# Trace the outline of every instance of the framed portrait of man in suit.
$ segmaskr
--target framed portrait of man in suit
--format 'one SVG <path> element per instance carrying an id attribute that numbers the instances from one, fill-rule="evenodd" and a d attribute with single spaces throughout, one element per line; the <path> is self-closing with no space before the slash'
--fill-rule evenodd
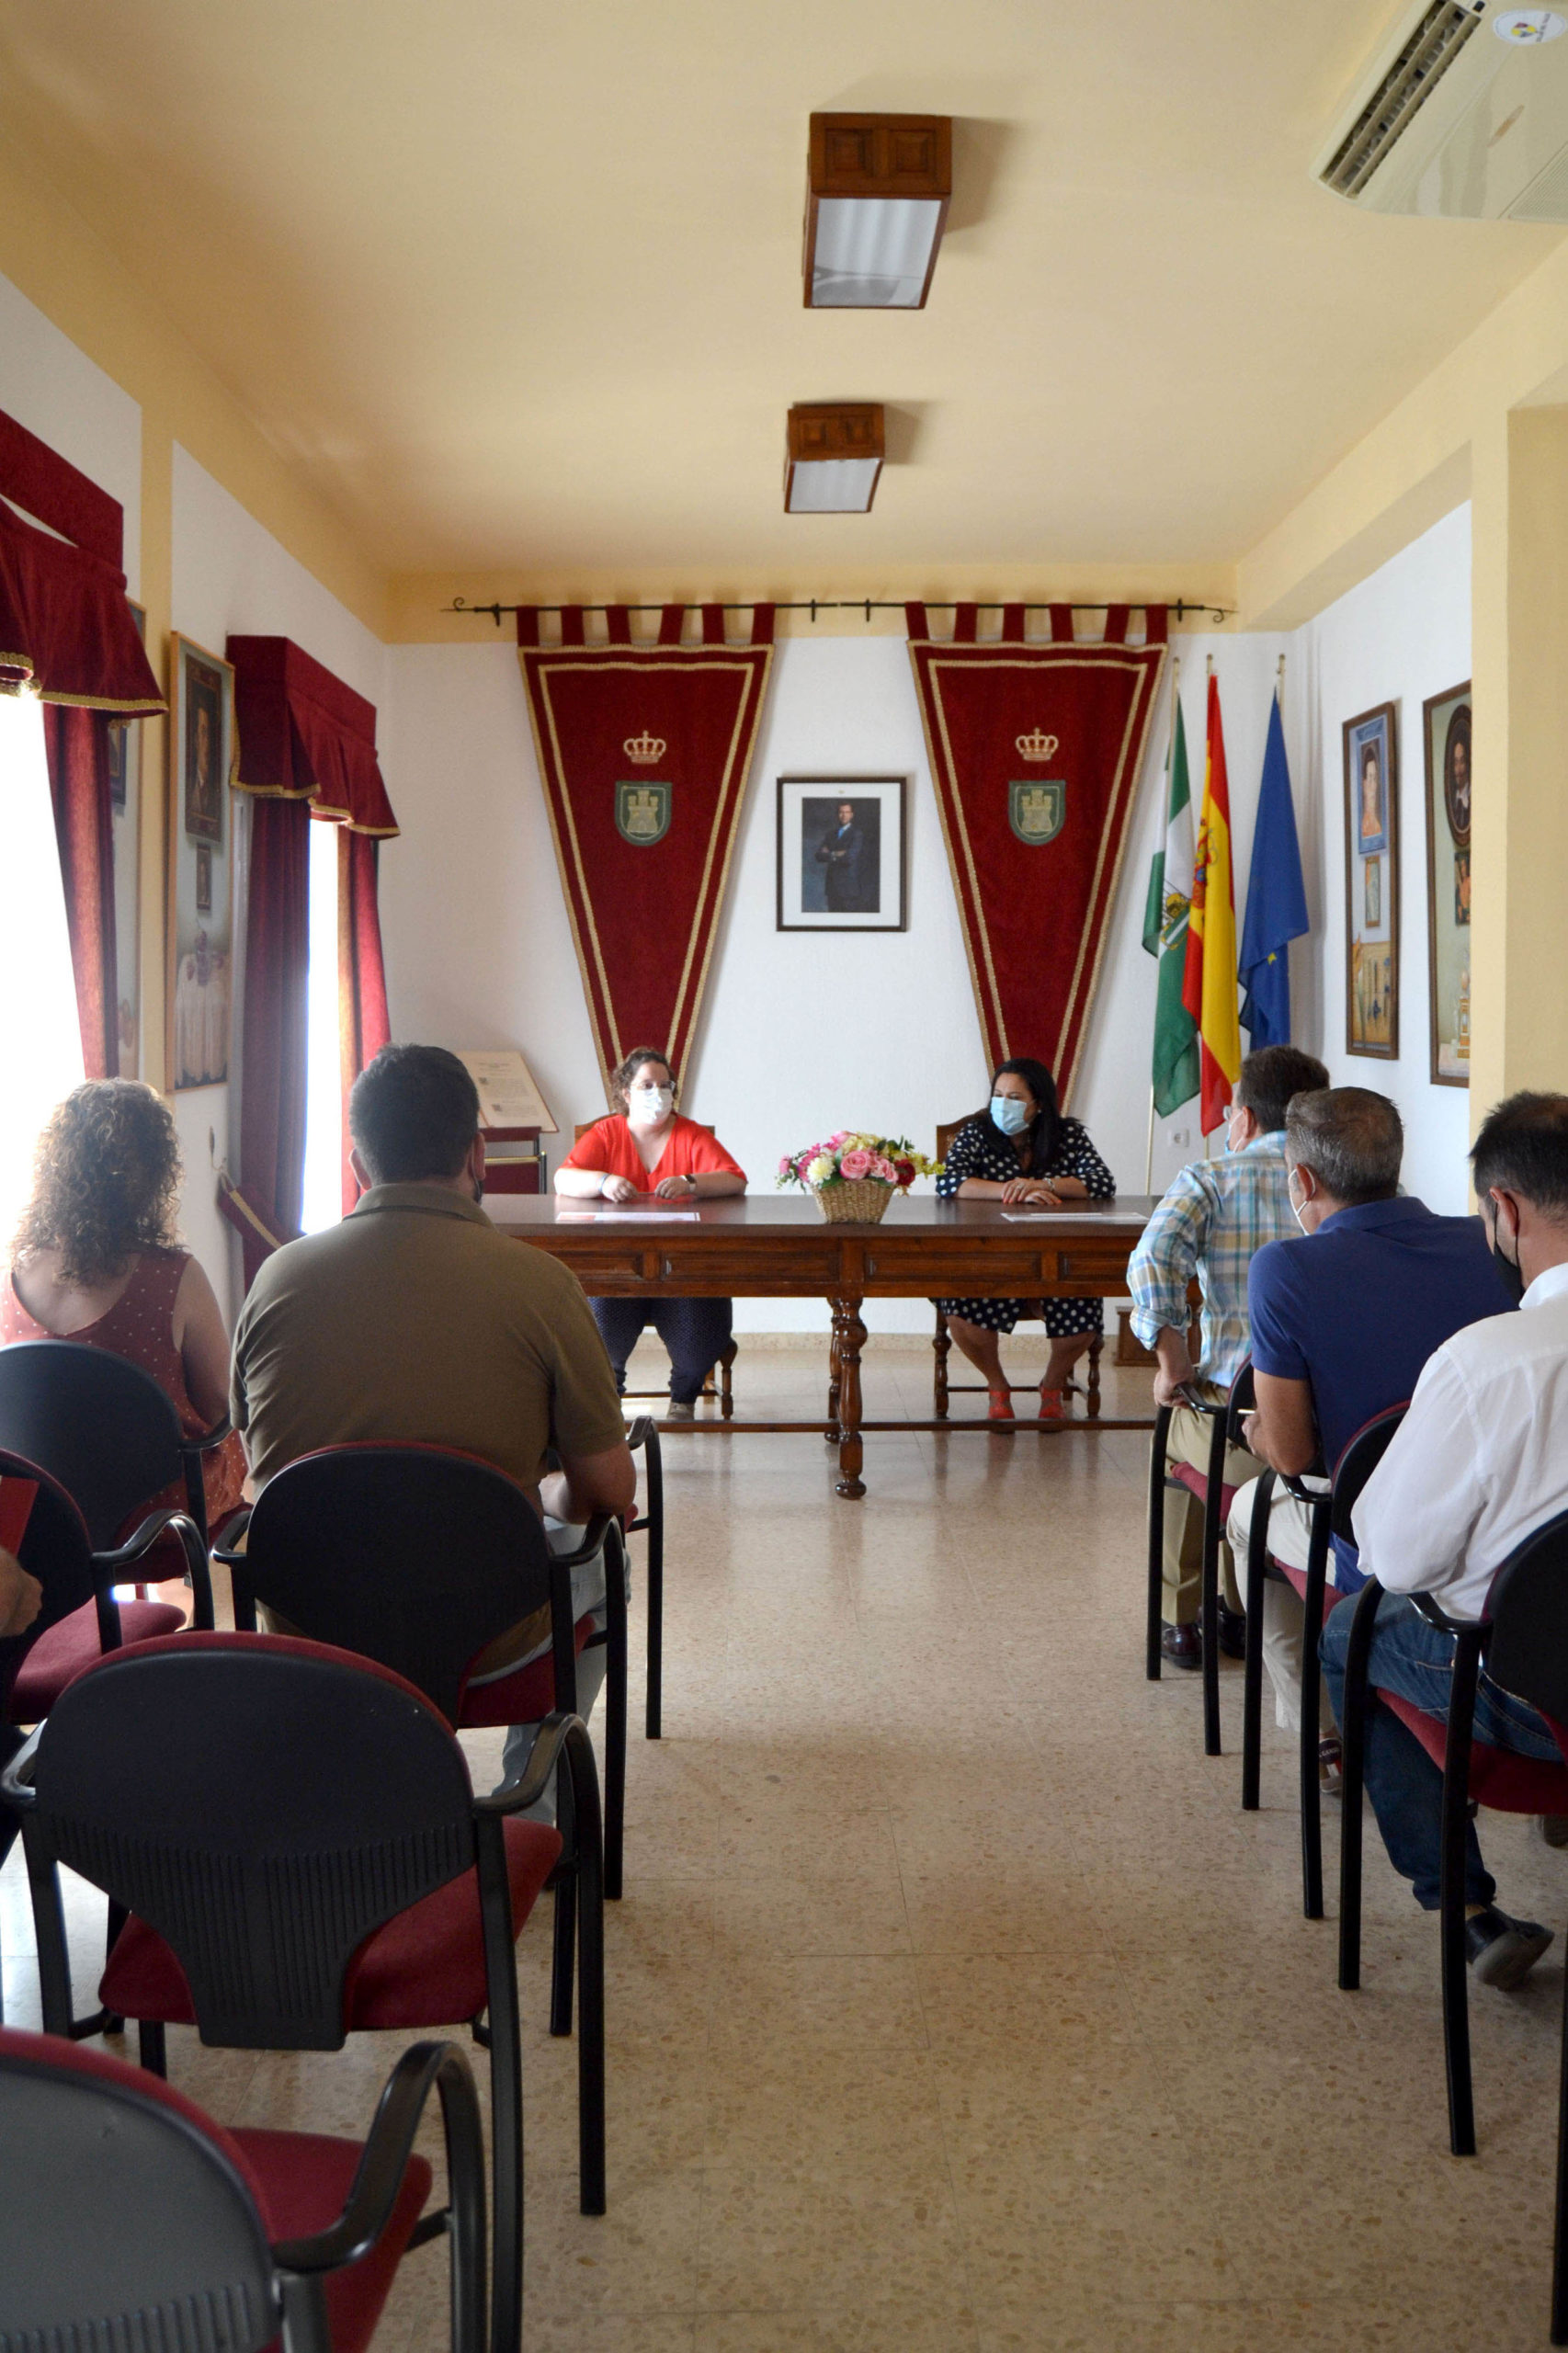
<path id="1" fill-rule="evenodd" d="M 778 929 L 782 930 L 900 930 L 906 927 L 905 814 L 907 779 L 901 777 L 817 778 L 780 777 L 778 780 Z"/>

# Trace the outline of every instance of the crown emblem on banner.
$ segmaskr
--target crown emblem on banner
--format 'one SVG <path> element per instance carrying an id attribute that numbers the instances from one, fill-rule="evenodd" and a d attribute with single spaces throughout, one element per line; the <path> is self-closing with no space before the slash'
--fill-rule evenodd
<path id="1" fill-rule="evenodd" d="M 653 765 L 659 761 L 666 748 L 665 742 L 644 731 L 639 735 L 625 740 L 623 748 L 629 759 L 636 765 Z"/>
<path id="2" fill-rule="evenodd" d="M 1016 746 L 1021 757 L 1027 761 L 1042 762 L 1049 760 L 1058 749 L 1059 738 L 1045 733 L 1038 729 L 1028 734 L 1016 738 Z"/>

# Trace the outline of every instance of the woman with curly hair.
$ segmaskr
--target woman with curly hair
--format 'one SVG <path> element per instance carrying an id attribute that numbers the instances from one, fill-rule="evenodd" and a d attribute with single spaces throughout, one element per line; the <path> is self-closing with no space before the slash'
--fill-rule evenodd
<path id="1" fill-rule="evenodd" d="M 84 1083 L 57 1107 L 39 1139 L 32 1192 L 15 1237 L 12 1264 L 0 1294 L 0 1344 L 60 1337 L 103 1348 L 140 1366 L 170 1395 L 187 1436 L 199 1436 L 227 1412 L 229 1343 L 218 1302 L 202 1267 L 179 1244 L 175 1225 L 182 1170 L 173 1116 L 160 1096 L 140 1082 L 118 1079 Z M 239 1500 L 244 1462 L 236 1437 L 203 1460 L 210 1527 Z M 183 1489 L 154 1500 L 183 1507 Z"/>

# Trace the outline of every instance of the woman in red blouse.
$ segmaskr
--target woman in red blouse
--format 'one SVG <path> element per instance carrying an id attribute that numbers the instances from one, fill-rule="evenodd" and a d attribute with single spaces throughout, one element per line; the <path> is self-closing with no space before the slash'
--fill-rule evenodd
<path id="1" fill-rule="evenodd" d="M 744 1192 L 746 1175 L 709 1130 L 675 1112 L 676 1080 L 666 1056 L 655 1049 L 634 1048 L 611 1076 L 611 1097 L 618 1108 L 586 1131 L 557 1170 L 553 1185 L 558 1195 L 624 1204 L 647 1195 L 672 1202 Z M 726 1299 L 593 1299 L 589 1302 L 622 1392 L 627 1357 L 650 1320 L 672 1358 L 670 1419 L 691 1420 L 703 1382 L 732 1337 L 733 1302 Z"/>

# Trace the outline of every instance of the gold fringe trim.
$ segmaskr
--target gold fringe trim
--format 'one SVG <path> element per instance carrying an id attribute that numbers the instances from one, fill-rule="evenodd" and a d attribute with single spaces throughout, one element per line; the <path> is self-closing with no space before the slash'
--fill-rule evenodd
<path id="1" fill-rule="evenodd" d="M 395 824 L 388 827 L 372 826 L 357 823 L 347 812 L 320 799 L 314 790 L 291 790 L 282 788 L 253 785 L 237 777 L 233 779 L 232 790 L 244 792 L 255 798 L 271 798 L 292 801 L 304 801 L 326 818 L 344 826 L 346 830 L 372 838 L 395 838 L 400 836 L 401 828 Z"/>

